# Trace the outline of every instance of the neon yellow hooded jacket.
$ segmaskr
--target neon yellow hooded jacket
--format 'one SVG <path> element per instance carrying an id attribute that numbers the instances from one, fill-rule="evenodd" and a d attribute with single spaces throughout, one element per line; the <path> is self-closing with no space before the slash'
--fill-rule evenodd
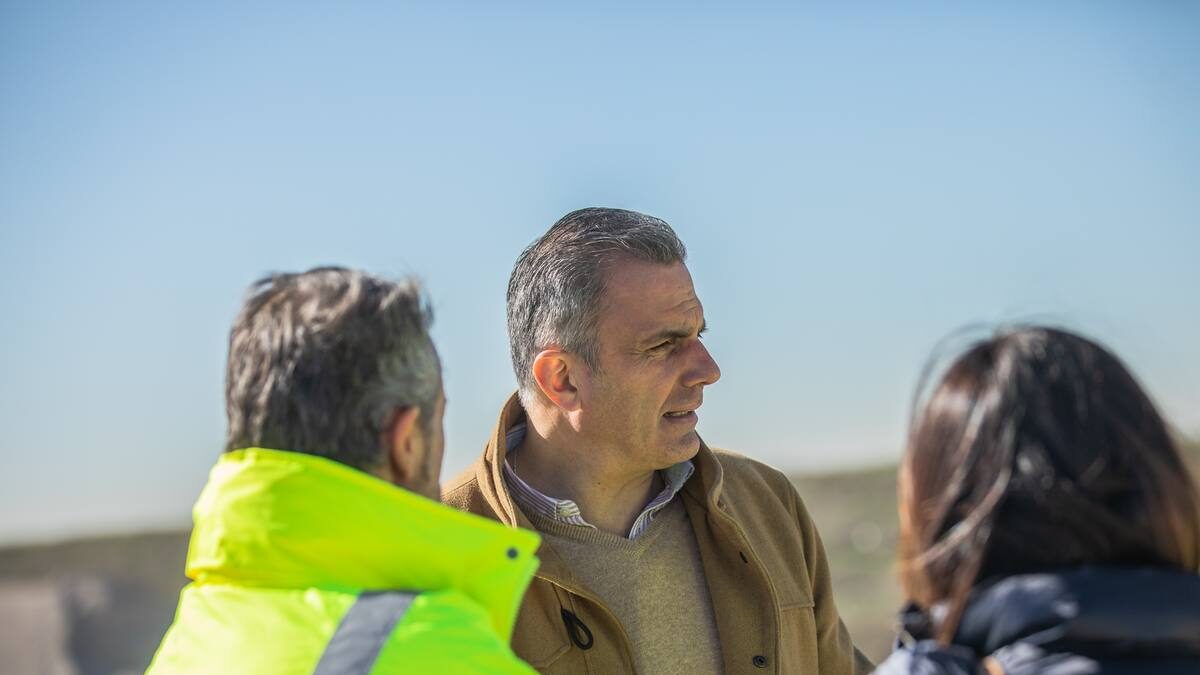
<path id="1" fill-rule="evenodd" d="M 196 504 L 186 572 L 192 582 L 183 590 L 177 613 L 147 673 L 157 675 L 172 673 L 513 673 L 530 674 L 534 671 L 514 656 L 508 645 L 521 599 L 537 566 L 538 535 L 454 510 L 334 461 L 306 454 L 254 448 L 223 454 Z"/>

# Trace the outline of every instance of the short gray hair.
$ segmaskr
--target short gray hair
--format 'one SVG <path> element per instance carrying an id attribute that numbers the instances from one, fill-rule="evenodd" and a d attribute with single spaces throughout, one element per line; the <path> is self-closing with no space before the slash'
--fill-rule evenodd
<path id="1" fill-rule="evenodd" d="M 433 314 L 417 280 L 393 282 L 347 268 L 320 267 L 301 273 L 269 275 L 253 284 L 230 332 L 226 383 L 227 451 L 248 447 L 262 447 L 324 456 L 364 471 L 373 471 L 384 463 L 387 452 L 382 434 L 397 409 L 417 405 L 427 430 L 441 386 L 441 365 L 428 332 Z"/>
<path id="2" fill-rule="evenodd" d="M 605 282 L 606 267 L 622 258 L 662 264 L 683 263 L 686 259 L 686 247 L 664 220 L 632 211 L 608 208 L 587 208 L 568 213 L 522 252 L 515 263 L 507 288 L 507 322 L 511 355 L 523 402 L 527 404 L 536 388 L 531 371 L 532 361 L 538 352 L 551 346 L 576 354 L 592 369 L 597 369 L 599 348 L 596 332 Z"/>

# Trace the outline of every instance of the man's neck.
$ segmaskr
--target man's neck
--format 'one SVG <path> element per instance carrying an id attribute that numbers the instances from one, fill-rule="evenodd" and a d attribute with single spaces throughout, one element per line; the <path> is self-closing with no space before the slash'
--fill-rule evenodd
<path id="1" fill-rule="evenodd" d="M 542 434 L 531 421 L 521 444 L 509 458 L 509 464 L 521 479 L 542 493 L 560 499 L 570 499 L 577 505 L 584 520 L 602 531 L 624 537 L 628 535 L 634 523 L 646 506 L 665 486 L 659 471 L 649 470 L 634 472 L 613 465 L 613 455 L 572 442 L 569 438 L 555 439 L 556 434 Z"/>

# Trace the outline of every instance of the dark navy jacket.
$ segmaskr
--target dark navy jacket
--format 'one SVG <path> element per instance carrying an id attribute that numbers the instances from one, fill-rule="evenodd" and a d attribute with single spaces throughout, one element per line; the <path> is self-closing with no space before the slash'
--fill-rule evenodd
<path id="1" fill-rule="evenodd" d="M 1063 572 L 1006 577 L 974 591 L 951 646 L 941 646 L 933 638 L 930 617 L 912 606 L 901 613 L 902 636 L 897 650 L 875 671 L 877 675 L 977 675 L 984 672 L 980 659 L 991 655 L 1007 675 L 1200 675 L 1200 576 L 1153 568 L 1126 569 L 1094 567 Z"/>

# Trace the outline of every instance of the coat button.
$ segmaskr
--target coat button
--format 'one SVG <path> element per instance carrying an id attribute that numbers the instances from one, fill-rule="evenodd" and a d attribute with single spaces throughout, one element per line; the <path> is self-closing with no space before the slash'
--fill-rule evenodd
<path id="1" fill-rule="evenodd" d="M 753 665 L 758 668 L 766 668 L 768 663 L 768 659 L 762 655 L 755 655 L 752 659 Z"/>

